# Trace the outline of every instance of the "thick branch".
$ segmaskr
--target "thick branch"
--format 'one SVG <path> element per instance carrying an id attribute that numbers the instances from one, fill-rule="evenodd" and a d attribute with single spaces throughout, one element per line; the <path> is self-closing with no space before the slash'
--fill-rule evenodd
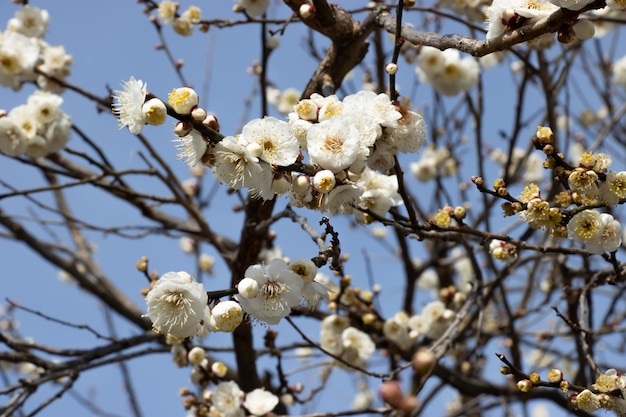
<path id="1" fill-rule="evenodd" d="M 579 11 L 573 11 L 566 9 L 560 9 L 548 16 L 536 22 L 506 33 L 499 37 L 491 40 L 478 40 L 457 34 L 451 34 L 443 35 L 432 32 L 422 32 L 407 24 L 402 24 L 402 37 L 407 41 L 416 45 L 431 46 L 443 50 L 452 48 L 479 57 L 498 51 L 507 50 L 518 44 L 532 40 L 543 34 L 557 32 L 565 22 L 572 22 L 584 11 L 605 7 L 605 0 L 597 0 Z M 387 11 L 382 9 L 376 16 L 376 23 L 392 34 L 396 32 L 396 17 Z"/>

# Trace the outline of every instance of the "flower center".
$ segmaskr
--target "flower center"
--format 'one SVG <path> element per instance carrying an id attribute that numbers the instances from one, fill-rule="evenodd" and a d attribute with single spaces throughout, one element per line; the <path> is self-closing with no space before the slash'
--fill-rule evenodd
<path id="1" fill-rule="evenodd" d="M 333 153 L 340 153 L 342 149 L 343 145 L 343 143 L 340 137 L 335 135 L 331 136 L 329 136 L 325 138 L 324 144 L 324 148 L 329 151 Z"/>
<path id="2" fill-rule="evenodd" d="M 278 298 L 283 291 L 285 287 L 281 284 L 277 282 L 273 281 L 269 281 L 262 287 L 262 291 L 265 295 L 266 297 L 270 299 L 274 299 Z"/>

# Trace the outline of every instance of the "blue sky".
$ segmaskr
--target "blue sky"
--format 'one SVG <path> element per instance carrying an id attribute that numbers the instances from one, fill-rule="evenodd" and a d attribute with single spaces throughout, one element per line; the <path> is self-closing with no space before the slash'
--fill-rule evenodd
<path id="1" fill-rule="evenodd" d="M 131 1 L 114 0 L 105 2 L 66 0 L 31 2 L 35 6 L 48 9 L 51 20 L 45 40 L 51 45 L 63 44 L 74 60 L 70 82 L 101 96 L 107 95 L 107 87 L 119 88 L 119 83 L 133 76 L 147 82 L 149 90 L 162 97 L 180 84 L 162 51 L 155 49 L 158 37 L 139 5 Z M 219 118 L 223 134 L 233 134 L 242 124 L 246 101 L 257 87 L 255 79 L 245 71 L 259 56 L 259 30 L 254 24 L 194 34 L 191 38 L 180 38 L 167 26 L 162 30 L 176 58 L 184 60 L 183 71 L 187 80 L 202 93 L 201 102 Z M 72 285 L 61 283 L 57 278 L 58 272 L 27 251 L 23 245 L 0 239 L 0 251 L 6 263 L 1 295 L 52 316 L 76 323 L 87 323 L 106 333 L 104 314 L 98 302 Z M 103 269 L 122 290 L 143 308 L 143 300 L 139 292 L 146 282 L 134 268 L 135 262 L 144 255 L 151 259 L 150 268 L 161 272 L 195 269 L 193 257 L 181 253 L 177 240 L 158 237 L 147 240 L 125 240 L 96 233 L 86 233 L 97 247 L 97 257 Z M 144 415 L 184 415 L 177 389 L 188 384 L 189 369 L 177 370 L 166 353 L 132 361 L 130 365 Z M 117 168 L 143 166 L 140 143 L 126 129 L 118 131 L 116 120 L 109 114 L 97 113 L 93 104 L 69 90 L 64 95 L 63 110 L 105 150 Z M 383 313 L 394 314 L 396 305 L 392 294 L 402 289 L 401 269 L 393 254 L 368 235 L 372 227 L 352 231 L 349 219 L 337 218 L 332 221 L 341 234 L 344 250 L 354 256 L 348 267 L 357 285 L 368 287 L 365 270 L 358 257 L 366 250 L 374 261 L 374 274 L 383 288 Z M 270 61 L 269 77 L 281 89 L 303 87 L 315 68 L 316 62 L 303 51 L 306 31 L 298 25 L 290 25 Z M 130 225 L 140 222 L 135 210 L 108 198 L 89 186 L 68 191 L 74 211 L 92 222 L 113 225 Z M 126 416 L 128 409 L 118 367 L 112 366 L 82 375 L 75 389 L 85 395 L 92 395 L 98 405 L 113 413 Z M 80 330 L 64 328 L 29 314 L 18 312 L 22 335 L 60 347 L 89 347 L 99 342 Z M 505 73 L 491 68 L 487 87 L 489 120 L 498 122 L 485 128 L 485 134 L 493 138 L 493 146 L 501 146 L 496 131 L 509 128 L 512 118 L 508 99 L 498 94 L 512 82 Z M 343 388 L 356 383 L 356 377 L 336 370 L 324 393 L 305 411 L 325 411 L 349 405 L 352 393 Z M 207 212 L 215 229 L 234 238 L 238 235 L 239 218 L 228 209 L 238 201 L 220 189 Z M 275 227 L 284 252 L 291 258 L 309 257 L 317 249 L 307 236 L 284 220 Z M 144 132 L 182 180 L 189 176 L 187 166 L 176 160 L 170 124 L 159 128 L 147 127 Z M 14 185 L 29 187 L 42 183 L 39 174 L 7 158 L 1 158 L 0 177 Z M 87 415 L 72 399 L 62 399 L 41 415 Z M 203 5 L 205 17 L 236 18 L 229 0 Z M 9 109 L 24 102 L 32 89 L 27 87 L 17 94 L 4 89 L 0 93 L 0 108 Z M 28 216 L 31 206 L 18 198 L 0 201 L 0 209 Z M 229 278 L 226 268 L 218 261 L 215 277 L 204 281 L 208 289 L 223 289 Z M 6 0 L 0 0 L 0 30 L 18 7 Z M 408 90 L 413 85 L 412 66 L 401 66 L 400 85 Z M 158 190 L 158 185 L 149 180 L 138 179 L 132 183 L 146 190 Z M 421 87 L 417 105 L 427 104 L 432 97 L 430 89 Z M 116 324 L 120 337 L 134 334 L 133 329 L 118 319 Z M 229 336 L 211 336 L 207 343 L 228 347 Z M 285 324 L 277 328 L 285 338 L 297 340 L 295 332 Z M 248 117 L 259 117 L 258 99 L 253 98 Z M 69 145 L 84 150 L 84 145 L 75 136 Z M 303 381 L 309 389 L 317 381 L 314 375 Z M 302 320 L 303 326 L 313 332 L 317 329 L 310 321 Z M 284 7 L 272 6 L 271 13 L 284 15 Z M 466 180 L 473 173 L 471 165 L 465 165 Z M 264 328 L 256 328 L 257 341 L 261 340 Z M 321 216 L 313 214 L 311 222 L 315 225 Z M 413 249 L 418 256 L 420 245 L 416 244 Z M 377 381 L 369 380 L 375 390 Z M 192 3 L 181 1 L 183 8 Z M 272 362 L 264 362 L 264 366 L 272 367 Z M 415 192 L 427 190 L 416 186 Z M 358 87 L 359 78 L 351 82 Z M 318 49 L 325 41 L 319 40 Z"/>

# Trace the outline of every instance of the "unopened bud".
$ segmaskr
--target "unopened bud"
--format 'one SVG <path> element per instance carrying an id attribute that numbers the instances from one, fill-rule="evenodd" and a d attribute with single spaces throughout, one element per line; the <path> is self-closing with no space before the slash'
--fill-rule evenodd
<path id="1" fill-rule="evenodd" d="M 206 118 L 202 121 L 203 124 L 219 133 L 220 128 L 218 120 L 216 116 L 212 114 L 207 114 Z"/>
<path id="2" fill-rule="evenodd" d="M 201 122 L 205 120 L 207 116 L 207 113 L 205 109 L 199 107 L 195 107 L 191 112 L 191 116 L 193 120 L 197 122 Z"/>
<path id="3" fill-rule="evenodd" d="M 174 132 L 177 136 L 182 137 L 187 136 L 191 131 L 193 127 L 192 124 L 188 121 L 180 121 L 175 125 L 174 130 Z"/>
<path id="4" fill-rule="evenodd" d="M 214 320 L 214 326 L 218 331 L 225 332 L 233 332 L 241 323 L 243 319 L 243 311 L 241 305 L 235 301 L 230 300 L 219 302 L 211 311 L 211 315 L 212 323 Z"/>
<path id="5" fill-rule="evenodd" d="M 498 179 L 494 180 L 493 187 L 496 192 L 499 188 L 507 186 L 503 178 L 496 178 Z"/>
<path id="6" fill-rule="evenodd" d="M 549 369 L 547 377 L 549 382 L 554 383 L 559 383 L 562 381 L 563 375 L 562 371 L 558 369 Z"/>
<path id="7" fill-rule="evenodd" d="M 137 270 L 141 272 L 147 272 L 148 266 L 148 258 L 145 256 L 143 256 L 137 261 L 136 266 Z"/>
<path id="8" fill-rule="evenodd" d="M 196 346 L 189 351 L 187 355 L 187 358 L 190 364 L 197 366 L 201 364 L 202 362 L 206 357 L 206 353 L 204 349 L 198 346 Z"/>
<path id="9" fill-rule="evenodd" d="M 281 173 L 275 176 L 272 182 L 272 191 L 278 195 L 282 195 L 288 191 L 291 187 L 291 183 L 290 178 L 285 175 Z"/>
<path id="10" fill-rule="evenodd" d="M 552 155 L 554 152 L 554 146 L 550 144 L 543 146 L 543 152 L 547 155 Z"/>
<path id="11" fill-rule="evenodd" d="M 373 301 L 374 294 L 370 291 L 365 290 L 361 292 L 361 297 L 362 301 L 369 304 L 370 303 Z"/>
<path id="12" fill-rule="evenodd" d="M 404 397 L 402 390 L 400 386 L 397 382 L 393 380 L 389 380 L 382 383 L 379 392 L 382 400 L 388 404 L 392 407 L 396 409 L 400 408 L 402 401 Z"/>
<path id="13" fill-rule="evenodd" d="M 411 364 L 417 375 L 421 378 L 429 375 L 432 371 L 436 363 L 437 359 L 436 355 L 432 351 L 428 349 L 420 349 L 412 356 Z"/>
<path id="14" fill-rule="evenodd" d="M 308 19 L 314 15 L 315 13 L 315 7 L 309 3 L 305 3 L 300 6 L 299 11 L 300 16 L 304 19 Z"/>
<path id="15" fill-rule="evenodd" d="M 218 362 L 214 362 L 211 366 L 211 370 L 213 374 L 220 378 L 224 377 L 226 375 L 228 368 L 224 363 L 217 361 Z"/>
<path id="16" fill-rule="evenodd" d="M 398 65 L 395 63 L 388 63 L 385 68 L 385 70 L 388 74 L 393 75 L 397 73 L 398 69 Z"/>
<path id="17" fill-rule="evenodd" d="M 533 385 L 531 381 L 527 379 L 525 379 L 518 381 L 517 384 L 518 389 L 522 392 L 528 392 L 532 389 Z"/>
<path id="18" fill-rule="evenodd" d="M 256 297 L 259 293 L 259 285 L 257 281 L 251 278 L 244 278 L 237 284 L 237 288 L 241 297 L 245 299 L 251 299 Z"/>
<path id="19" fill-rule="evenodd" d="M 371 313 L 365 313 L 361 318 L 362 322 L 367 325 L 371 325 L 375 323 L 377 321 L 377 317 L 375 314 Z"/>

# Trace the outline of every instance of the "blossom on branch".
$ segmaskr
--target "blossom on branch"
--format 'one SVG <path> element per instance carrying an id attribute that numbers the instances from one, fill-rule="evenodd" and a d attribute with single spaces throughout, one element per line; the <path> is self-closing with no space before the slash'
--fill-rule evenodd
<path id="1" fill-rule="evenodd" d="M 291 270 L 287 264 L 280 258 L 275 258 L 265 265 L 252 265 L 245 272 L 244 276 L 258 282 L 259 291 L 256 297 L 245 298 L 238 294 L 234 296 L 235 300 L 240 303 L 244 311 L 254 319 L 272 325 L 276 324 L 291 313 L 291 308 L 300 305 L 304 283 L 300 276 Z"/>
<path id="2" fill-rule="evenodd" d="M 203 323 L 204 312 L 207 305 L 208 297 L 203 285 L 197 282 L 185 271 L 169 272 L 163 275 L 154 285 L 146 297 L 146 303 L 148 308 L 147 315 L 152 321 L 154 330 L 160 333 L 167 333 L 182 339 L 194 337 Z"/>
<path id="3" fill-rule="evenodd" d="M 130 132 L 134 134 L 139 134 L 145 124 L 144 116 L 142 109 L 147 93 L 147 84 L 131 76 L 130 80 L 121 83 L 123 90 L 113 90 L 113 111 L 119 119 L 119 128 L 127 126 Z"/>

